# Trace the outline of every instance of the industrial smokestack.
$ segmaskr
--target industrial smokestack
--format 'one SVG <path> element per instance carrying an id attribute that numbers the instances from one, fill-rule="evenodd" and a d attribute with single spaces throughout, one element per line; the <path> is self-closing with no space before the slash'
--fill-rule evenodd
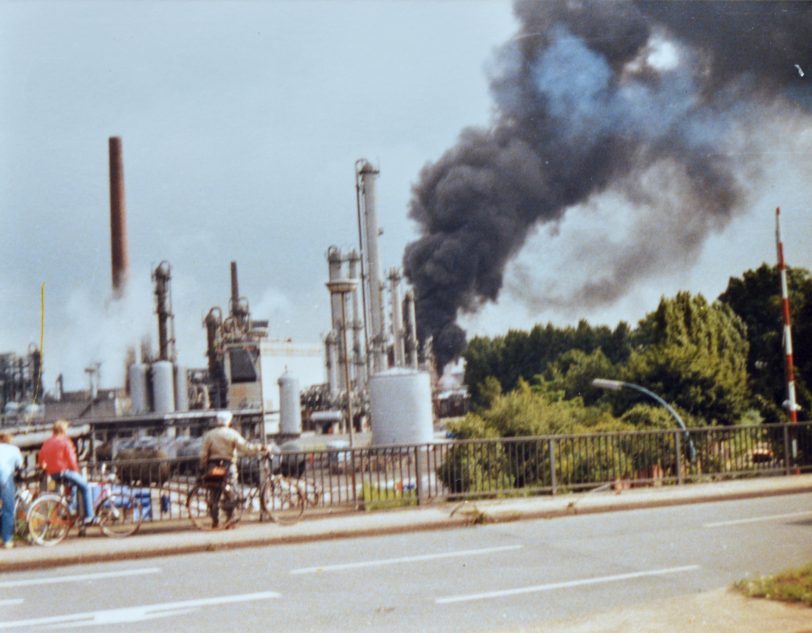
<path id="1" fill-rule="evenodd" d="M 645 281 L 694 262 L 708 236 L 725 228 L 736 214 L 748 209 L 744 203 L 760 166 L 754 163 L 771 154 L 756 145 L 765 126 L 787 126 L 787 143 L 812 109 L 808 80 L 793 64 L 812 59 L 812 11 L 808 2 L 707 2 L 515 0 L 514 9 L 520 29 L 499 51 L 489 85 L 495 102 L 490 127 L 464 129 L 457 144 L 421 171 L 410 205 L 410 216 L 420 225 L 420 238 L 406 247 L 403 270 L 416 291 L 416 307 L 421 340 L 432 337 L 439 369 L 465 349 L 465 336 L 456 319 L 500 298 L 506 267 L 522 249 L 529 235 L 545 236 L 539 226 L 557 227 L 566 216 L 601 200 L 618 209 L 619 238 L 600 227 L 584 232 L 569 246 L 572 268 L 583 267 L 583 279 L 516 280 L 511 286 L 515 296 L 534 309 L 553 306 L 572 310 L 610 305 Z M 544 247 L 536 249 L 534 266 L 544 271 Z"/>
<path id="2" fill-rule="evenodd" d="M 114 297 L 119 297 L 124 293 L 129 268 L 127 239 L 124 176 L 121 137 L 109 137 L 110 214 L 112 269 L 112 284 Z"/>
<path id="3" fill-rule="evenodd" d="M 174 316 L 172 311 L 171 290 L 171 267 L 168 262 L 164 261 L 157 266 L 153 273 L 153 280 L 155 284 L 156 312 L 158 319 L 159 347 L 159 359 L 174 362 L 176 358 L 174 327 Z"/>
<path id="4" fill-rule="evenodd" d="M 415 304 L 414 291 L 410 288 L 406 293 L 404 300 L 404 308 L 406 325 L 405 326 L 405 351 L 407 359 L 407 365 L 412 368 L 418 369 L 418 341 L 416 321 Z"/>
<path id="5" fill-rule="evenodd" d="M 240 298 L 238 281 L 237 262 L 235 261 L 230 262 L 231 282 L 230 314 L 242 328 L 246 329 L 250 327 L 249 318 L 249 311 L 247 301 Z"/>
<path id="6" fill-rule="evenodd" d="M 401 367 L 405 366 L 406 362 L 404 346 L 404 334 L 402 324 L 402 314 L 403 306 L 400 300 L 399 287 L 401 279 L 400 273 L 398 269 L 392 268 L 389 273 L 388 278 L 390 282 L 390 287 L 391 317 L 393 340 L 394 361 L 395 367 Z"/>
<path id="7" fill-rule="evenodd" d="M 364 346 L 362 343 L 362 333 L 364 333 L 364 325 L 362 317 L 360 303 L 358 287 L 353 289 L 352 298 L 352 319 L 353 341 L 352 348 L 356 379 L 359 384 L 366 384 L 367 380 L 366 371 L 366 362 L 364 350 Z M 349 278 L 358 281 L 360 286 L 361 277 L 359 268 L 361 259 L 360 255 L 356 250 L 352 250 L 348 256 L 348 268 Z"/>
<path id="8" fill-rule="evenodd" d="M 378 229 L 375 188 L 376 179 L 379 173 L 368 161 L 362 159 L 357 162 L 357 187 L 359 194 L 359 217 L 361 236 L 361 249 L 364 262 L 364 283 L 368 316 L 371 332 L 371 357 L 372 365 L 370 374 L 382 371 L 387 368 L 385 343 L 384 316 L 381 288 L 382 287 L 378 243 Z"/>
<path id="9" fill-rule="evenodd" d="M 236 261 L 232 261 L 230 264 L 231 280 L 231 314 L 234 315 L 239 304 L 239 291 L 237 267 Z"/>

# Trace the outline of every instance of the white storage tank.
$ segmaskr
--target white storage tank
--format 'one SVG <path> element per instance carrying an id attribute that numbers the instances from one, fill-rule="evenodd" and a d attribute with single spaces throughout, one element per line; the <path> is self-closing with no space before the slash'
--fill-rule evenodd
<path id="1" fill-rule="evenodd" d="M 428 373 L 406 368 L 394 368 L 372 375 L 369 380 L 370 409 L 373 446 L 396 444 L 419 444 L 432 442 L 433 436 L 433 417 L 430 378 Z"/>
<path id="2" fill-rule="evenodd" d="M 285 434 L 301 434 L 302 430 L 301 407 L 299 381 L 286 370 L 278 380 L 280 395 L 280 433 Z"/>
<path id="3" fill-rule="evenodd" d="M 149 412 L 148 375 L 148 369 L 147 365 L 140 363 L 134 363 L 129 366 L 128 373 L 128 381 L 131 404 L 131 413 L 136 415 Z"/>
<path id="4" fill-rule="evenodd" d="M 175 410 L 179 412 L 184 412 L 189 410 L 189 403 L 188 382 L 187 371 L 185 367 L 175 367 Z"/>
<path id="5" fill-rule="evenodd" d="M 158 361 L 152 364 L 153 406 L 154 413 L 170 413 L 175 411 L 174 390 L 174 371 L 173 364 L 169 361 Z"/>

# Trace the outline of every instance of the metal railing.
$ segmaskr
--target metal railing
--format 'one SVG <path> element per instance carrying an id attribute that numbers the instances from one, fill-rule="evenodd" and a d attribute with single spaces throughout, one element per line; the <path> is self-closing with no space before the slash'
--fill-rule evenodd
<path id="1" fill-rule="evenodd" d="M 683 429 L 473 440 L 449 440 L 426 444 L 286 452 L 275 458 L 275 471 L 307 481 L 309 513 L 378 509 L 462 499 L 556 494 L 612 487 L 665 486 L 736 478 L 812 472 L 812 422 L 794 424 L 688 429 L 697 454 L 693 462 L 687 456 Z M 119 483 L 132 488 L 143 502 L 148 522 L 186 520 L 185 499 L 198 474 L 197 458 L 175 459 L 135 459 L 89 462 L 85 466 L 89 480 L 100 480 L 114 472 Z M 257 458 L 243 458 L 239 464 L 239 477 L 243 486 L 258 486 L 261 480 Z M 248 509 L 248 515 L 259 516 L 259 505 Z"/>

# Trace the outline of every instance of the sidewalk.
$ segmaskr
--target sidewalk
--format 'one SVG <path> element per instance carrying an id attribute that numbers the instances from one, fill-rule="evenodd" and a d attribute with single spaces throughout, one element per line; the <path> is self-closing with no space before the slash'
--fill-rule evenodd
<path id="1" fill-rule="evenodd" d="M 90 529 L 86 538 L 77 538 L 74 531 L 65 542 L 50 548 L 17 543 L 13 550 L 0 550 L 0 573 L 94 562 L 154 557 L 174 554 L 305 542 L 319 540 L 360 537 L 423 530 L 445 529 L 475 524 L 538 518 L 550 518 L 579 514 L 605 512 L 763 496 L 812 492 L 812 474 L 731 481 L 717 483 L 630 489 L 617 493 L 611 490 L 567 495 L 438 504 L 425 507 L 369 512 L 345 512 L 341 514 L 308 516 L 294 526 L 281 526 L 268 522 L 244 521 L 234 530 L 201 533 L 190 526 L 157 525 L 129 538 L 117 539 L 105 537 L 96 529 Z"/>

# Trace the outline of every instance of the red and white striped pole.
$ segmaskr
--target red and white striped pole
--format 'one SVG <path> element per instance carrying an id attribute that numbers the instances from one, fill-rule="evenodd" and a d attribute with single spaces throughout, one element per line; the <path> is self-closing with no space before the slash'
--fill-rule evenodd
<path id="1" fill-rule="evenodd" d="M 798 406 L 796 400 L 793 354 L 791 330 L 790 306 L 789 302 L 787 276 L 780 230 L 780 208 L 776 208 L 776 236 L 778 263 L 781 285 L 783 320 L 784 324 L 783 337 L 786 365 L 787 393 L 788 397 L 785 405 L 788 411 L 790 421 L 796 424 Z"/>

